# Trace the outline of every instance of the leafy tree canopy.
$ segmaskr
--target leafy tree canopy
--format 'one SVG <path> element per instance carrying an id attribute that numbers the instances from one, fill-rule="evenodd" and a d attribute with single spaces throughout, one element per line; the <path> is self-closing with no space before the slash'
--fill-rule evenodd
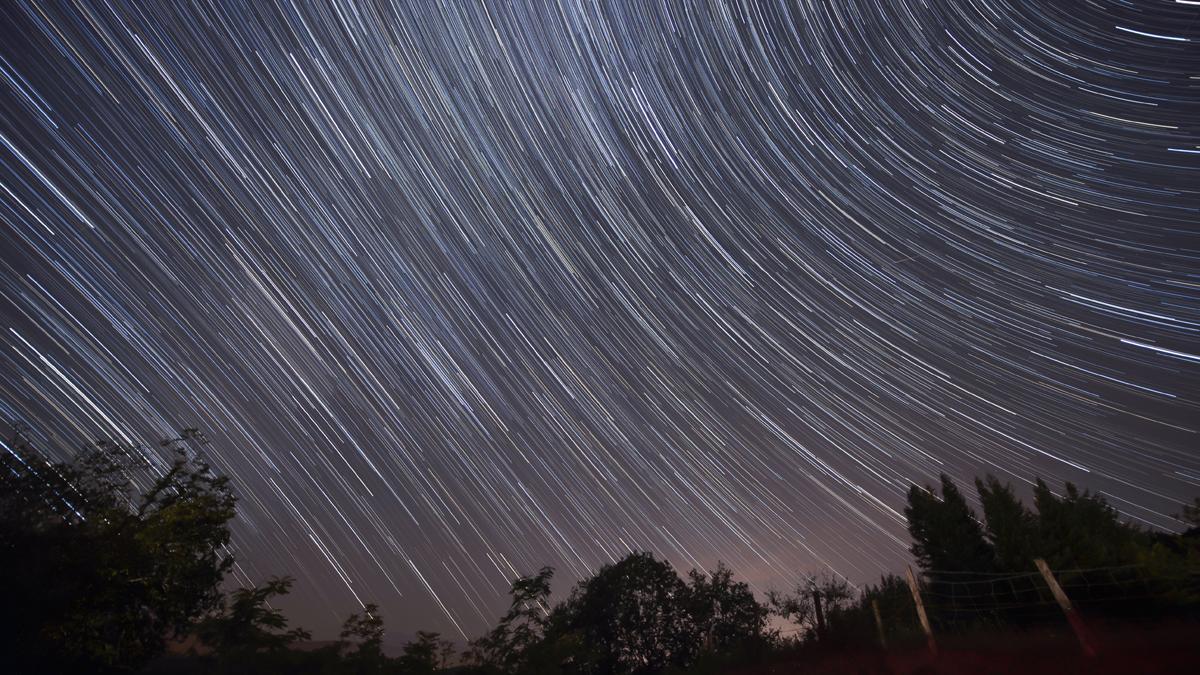
<path id="1" fill-rule="evenodd" d="M 193 451 L 205 441 L 198 431 L 190 429 L 162 444 L 176 454 L 171 462 L 143 447 L 101 440 L 88 445 L 70 462 L 55 462 L 33 448 L 25 433 L 16 432 L 0 453 L 0 577 L 9 582 L 8 606 L 0 633 L 11 658 L 49 670 L 93 672 L 135 668 L 162 651 L 168 635 L 186 633 L 194 621 L 219 605 L 219 583 L 233 562 L 228 553 L 229 523 L 235 513 L 235 500 L 226 477 L 219 476 Z"/>
<path id="2" fill-rule="evenodd" d="M 197 632 L 202 641 L 223 656 L 236 657 L 248 652 L 281 649 L 297 641 L 311 639 L 311 634 L 302 628 L 288 629 L 288 621 L 282 612 L 269 604 L 271 598 L 286 595 L 290 590 L 294 580 L 289 577 L 271 578 L 264 585 L 234 590 L 222 604 L 221 610 L 200 623 Z"/>

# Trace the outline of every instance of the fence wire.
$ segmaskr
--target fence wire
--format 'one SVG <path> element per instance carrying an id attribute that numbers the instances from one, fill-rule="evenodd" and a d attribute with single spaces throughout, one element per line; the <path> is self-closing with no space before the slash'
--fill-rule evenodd
<path id="1" fill-rule="evenodd" d="M 1015 573 L 987 573 L 950 570 L 928 570 L 923 573 L 920 585 L 922 598 L 933 621 L 941 630 L 955 630 L 983 624 L 1019 626 L 1063 619 L 1063 613 L 1046 581 L 1039 572 Z M 1193 612 L 1200 597 L 1200 572 L 1192 571 L 1160 572 L 1141 565 L 1053 570 L 1054 577 L 1074 608 L 1084 614 L 1119 619 L 1175 612 Z"/>

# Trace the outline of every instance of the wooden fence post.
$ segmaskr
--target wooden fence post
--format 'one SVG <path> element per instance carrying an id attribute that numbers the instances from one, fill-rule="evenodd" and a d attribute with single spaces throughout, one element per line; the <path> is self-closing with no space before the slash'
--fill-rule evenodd
<path id="1" fill-rule="evenodd" d="M 1057 581 L 1045 560 L 1037 557 L 1033 562 L 1049 587 L 1053 596 L 1066 616 L 1085 655 L 1089 657 L 1095 657 L 1095 652 L 1082 619 Z"/>
<path id="2" fill-rule="evenodd" d="M 814 605 L 817 628 L 817 636 L 819 640 L 824 638 L 826 634 L 826 629 L 820 591 L 814 588 L 811 593 Z"/>
<path id="3" fill-rule="evenodd" d="M 882 649 L 887 650 L 887 644 L 883 624 L 878 604 L 876 599 L 872 599 L 871 603 L 872 605 L 875 621 L 877 626 L 880 645 Z"/>
<path id="4" fill-rule="evenodd" d="M 912 594 L 921 626 L 926 635 L 928 647 L 932 655 L 936 658 L 938 654 L 937 646 L 930 623 L 928 619 L 918 585 L 910 566 L 906 566 L 906 578 Z"/>

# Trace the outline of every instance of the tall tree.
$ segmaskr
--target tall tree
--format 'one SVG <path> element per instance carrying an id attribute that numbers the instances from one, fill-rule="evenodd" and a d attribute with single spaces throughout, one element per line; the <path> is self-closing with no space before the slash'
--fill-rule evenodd
<path id="1" fill-rule="evenodd" d="M 562 609 L 564 626 L 578 634 L 587 651 L 579 658 L 582 671 L 601 673 L 646 673 L 657 672 L 669 666 L 686 667 L 699 646 L 686 607 L 687 587 L 668 563 L 655 559 L 651 553 L 632 553 L 615 564 L 602 567 L 594 576 L 580 583 Z"/>
<path id="2" fill-rule="evenodd" d="M 510 590 L 510 608 L 494 629 L 473 643 L 468 655 L 476 664 L 487 669 L 507 673 L 519 672 L 526 668 L 532 656 L 532 652 L 543 640 L 550 613 L 549 599 L 554 571 L 549 567 L 543 567 L 536 575 L 515 579 Z"/>
<path id="3" fill-rule="evenodd" d="M 1080 492 L 1077 487 L 1069 482 L 1065 484 L 1063 497 L 1056 496 L 1043 481 L 1039 479 L 1035 483 L 1034 494 L 1040 543 L 1040 555 L 1046 559 L 1052 569 L 1090 568 L 1122 566 L 1135 562 L 1139 551 L 1147 543 L 1145 534 L 1134 526 L 1121 522 L 1118 512 L 1101 496 L 1086 491 Z"/>
<path id="4" fill-rule="evenodd" d="M 235 513 L 235 500 L 226 478 L 219 476 L 192 452 L 204 438 L 195 430 L 185 430 L 181 437 L 163 443 L 177 454 L 169 464 L 145 448 L 101 440 L 85 447 L 71 463 L 54 462 L 34 449 L 24 434 L 16 434 L 4 449 L 0 484 L 0 577 L 8 583 L 0 635 L 9 663 L 33 663 L 45 671 L 96 671 L 134 669 L 162 651 L 169 635 L 186 633 L 194 621 L 218 605 L 220 581 L 233 562 L 228 554 L 229 524 Z"/>
<path id="5" fill-rule="evenodd" d="M 344 653 L 346 660 L 357 673 L 380 672 L 388 661 L 382 650 L 382 644 L 385 632 L 383 619 L 377 604 L 369 603 L 364 606 L 362 611 L 354 614 L 347 618 L 340 633 L 339 650 Z"/>
<path id="6" fill-rule="evenodd" d="M 707 574 L 696 570 L 690 571 L 687 598 L 687 610 L 693 629 L 706 649 L 717 652 L 726 652 L 757 647 L 765 640 L 764 633 L 768 609 L 759 603 L 746 583 L 733 581 L 731 570 L 719 563 L 717 569 Z"/>
<path id="7" fill-rule="evenodd" d="M 910 549 L 922 569 L 932 576 L 937 576 L 937 571 L 959 571 L 984 572 L 993 570 L 993 550 L 984 537 L 983 528 L 962 494 L 947 475 L 941 474 L 941 498 L 939 499 L 932 487 L 920 488 L 914 485 L 910 490 L 905 514 L 913 543 Z"/>
<path id="8" fill-rule="evenodd" d="M 992 546 L 997 570 L 1011 572 L 1027 572 L 1033 569 L 1033 561 L 1041 547 L 1036 516 L 1019 501 L 1010 484 L 1002 484 L 993 475 L 987 475 L 984 479 L 975 481 L 985 519 L 987 539 Z"/>

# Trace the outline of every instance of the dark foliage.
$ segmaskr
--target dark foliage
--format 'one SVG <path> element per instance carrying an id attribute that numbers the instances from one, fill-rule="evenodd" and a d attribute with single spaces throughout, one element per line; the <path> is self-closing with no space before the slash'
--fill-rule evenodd
<path id="1" fill-rule="evenodd" d="M 993 570 L 993 550 L 984 537 L 983 528 L 963 496 L 948 476 L 942 474 L 941 479 L 941 497 L 930 487 L 921 488 L 914 486 L 910 489 L 905 514 L 913 541 L 911 550 L 921 568 L 934 575 L 943 570 L 986 572 Z"/>
<path id="2" fill-rule="evenodd" d="M 984 479 L 975 482 L 984 514 L 987 539 L 992 548 L 995 568 L 1000 571 L 1016 572 L 1033 570 L 1033 560 L 1043 548 L 1039 540 L 1040 534 L 1036 517 L 1018 500 L 1010 484 L 1001 484 L 994 476 L 989 475 Z"/>
<path id="3" fill-rule="evenodd" d="M 576 665 L 578 672 L 599 673 L 634 673 L 657 672 L 670 665 L 682 666 L 688 663 L 697 648 L 696 638 L 686 607 L 687 587 L 668 563 L 655 559 L 650 553 L 633 553 L 615 564 L 602 567 L 596 575 L 580 583 L 560 611 L 565 632 L 577 634 L 584 648 Z"/>
<path id="4" fill-rule="evenodd" d="M 418 631 L 415 640 L 406 644 L 398 661 L 398 665 L 401 672 L 414 675 L 423 675 L 430 674 L 445 667 L 453 651 L 453 644 L 440 638 L 440 634 L 435 632 Z"/>
<path id="5" fill-rule="evenodd" d="M 233 561 L 226 553 L 235 501 L 226 478 L 215 475 L 205 462 L 185 454 L 190 444 L 202 440 L 195 430 L 186 430 L 181 438 L 164 443 L 178 454 L 165 468 L 157 456 L 142 448 L 105 441 L 89 444 L 69 463 L 52 462 L 32 447 L 21 433 L 14 436 L 0 462 L 0 575 L 9 585 L 0 637 L 11 662 L 33 666 L 44 672 L 95 672 L 134 669 L 163 651 L 168 635 L 187 633 L 193 622 L 219 604 L 219 584 Z"/>
<path id="6" fill-rule="evenodd" d="M 686 604 L 689 620 L 703 650 L 720 653 L 742 653 L 761 649 L 766 641 L 765 628 L 769 611 L 767 607 L 759 603 L 746 583 L 734 581 L 732 571 L 720 563 L 716 569 L 708 574 L 695 570 L 690 571 Z"/>
<path id="7" fill-rule="evenodd" d="M 384 633 L 384 624 L 378 606 L 374 604 L 367 604 L 361 612 L 350 615 L 343 624 L 338 648 L 353 671 L 359 673 L 371 673 L 383 671 L 387 661 L 382 649 Z"/>
<path id="8" fill-rule="evenodd" d="M 296 642 L 311 639 L 311 634 L 302 628 L 288 630 L 288 621 L 280 610 L 270 607 L 269 602 L 272 597 L 287 595 L 294 581 L 289 577 L 271 579 L 261 586 L 234 590 L 222 604 L 222 610 L 205 619 L 197 626 L 196 634 L 204 644 L 211 648 L 224 660 L 243 658 L 249 652 L 272 651 L 283 649 Z"/>
<path id="9" fill-rule="evenodd" d="M 520 577 L 513 582 L 510 592 L 511 600 L 509 609 L 493 630 L 474 642 L 467 656 L 468 661 L 483 669 L 493 672 L 510 673 L 527 671 L 538 657 L 553 659 L 546 645 L 542 645 L 550 614 L 549 596 L 551 592 L 550 583 L 553 577 L 553 568 L 544 567 L 533 577 Z"/>
<path id="10" fill-rule="evenodd" d="M 1076 606 L 1095 614 L 1112 617 L 1171 612 L 1196 604 L 1198 559 L 1194 536 L 1147 532 L 1121 519 L 1119 513 L 1101 497 L 1066 482 L 1061 495 L 1055 494 L 1043 480 L 1034 481 L 1032 510 L 1020 501 L 1012 487 L 990 476 L 975 481 L 984 518 L 981 524 L 953 483 L 943 475 L 941 500 L 929 489 L 912 488 L 906 512 L 913 541 L 912 551 L 926 578 L 927 603 L 941 629 L 959 630 L 980 624 L 1025 626 L 1059 618 L 1046 586 L 1033 564 L 1035 557 L 1044 559 Z"/>
<path id="11" fill-rule="evenodd" d="M 702 661 L 715 661 L 730 655 L 749 658 L 765 650 L 769 642 L 765 629 L 768 610 L 756 600 L 746 583 L 733 581 L 732 571 L 720 564 L 712 573 L 691 570 L 685 583 L 669 564 L 646 553 L 633 553 L 579 583 L 564 603 L 549 608 L 551 570 L 545 567 L 535 576 L 518 579 L 513 585 L 511 608 L 494 630 L 474 643 L 469 653 L 471 662 L 482 672 L 521 673 L 650 673 L 672 668 L 692 668 Z"/>
<path id="12" fill-rule="evenodd" d="M 495 628 L 472 644 L 461 667 L 452 665 L 453 645 L 436 633 L 421 631 L 396 659 L 383 652 L 384 622 L 377 605 L 369 604 L 346 620 L 338 642 L 319 648 L 299 649 L 309 632 L 293 627 L 271 601 L 291 591 L 292 578 L 272 578 L 260 586 L 219 592 L 230 565 L 228 524 L 236 512 L 230 485 L 195 454 L 205 441 L 194 428 L 162 444 L 176 455 L 170 462 L 141 447 L 109 442 L 94 442 L 67 463 L 47 460 L 18 432 L 0 455 L 0 573 L 9 585 L 0 633 L 14 672 L 132 672 L 153 660 L 146 673 L 293 673 L 426 675 L 454 670 L 484 674 L 553 673 L 600 675 L 730 671 L 760 660 L 848 651 L 869 654 L 914 643 L 921 635 L 908 582 L 893 574 L 858 590 L 843 578 L 809 576 L 789 594 L 769 593 L 766 606 L 723 565 L 681 578 L 670 564 L 647 553 L 633 553 L 578 583 L 562 603 L 551 605 L 552 568 L 513 581 L 509 607 Z M 976 481 L 981 519 L 949 478 L 942 475 L 940 489 L 912 487 L 906 510 L 914 557 L 922 571 L 921 592 L 938 631 L 966 633 L 1064 623 L 1032 561 L 1044 558 L 1073 603 L 1091 617 L 1200 616 L 1200 500 L 1185 506 L 1177 518 L 1189 528 L 1183 533 L 1148 532 L 1126 522 L 1104 498 L 1067 484 L 1060 495 L 1036 480 L 1030 509 L 1010 486 L 988 476 Z M 158 658 L 168 640 L 187 636 L 197 645 L 190 655 Z M 770 611 L 796 627 L 781 634 L 766 628 Z"/>

